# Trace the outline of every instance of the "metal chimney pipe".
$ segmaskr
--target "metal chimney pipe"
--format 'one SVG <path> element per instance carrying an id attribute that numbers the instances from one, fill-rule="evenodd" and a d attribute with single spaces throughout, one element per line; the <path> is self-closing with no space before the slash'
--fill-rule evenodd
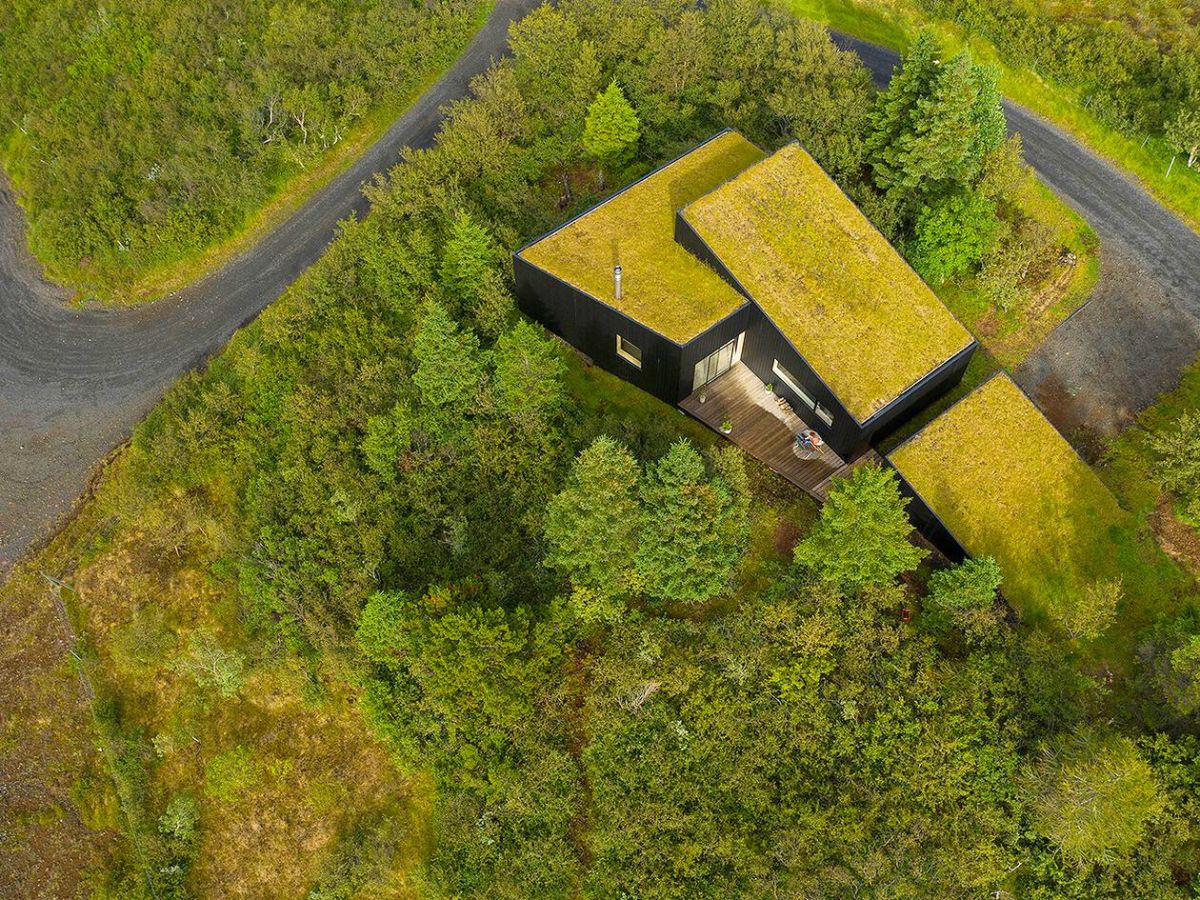
<path id="1" fill-rule="evenodd" d="M 616 265 L 613 270 L 614 288 L 614 298 L 618 301 L 622 299 L 622 268 L 620 265 Z"/>

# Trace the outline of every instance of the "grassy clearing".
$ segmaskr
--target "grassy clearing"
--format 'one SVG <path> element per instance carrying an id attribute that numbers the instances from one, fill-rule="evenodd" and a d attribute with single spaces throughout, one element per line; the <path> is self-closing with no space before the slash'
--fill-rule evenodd
<path id="1" fill-rule="evenodd" d="M 924 25 L 932 25 L 948 50 L 969 49 L 977 61 L 996 66 L 1000 73 L 999 87 L 1005 96 L 1070 132 L 1084 144 L 1131 174 L 1142 186 L 1194 228 L 1200 228 L 1200 170 L 1190 170 L 1178 162 L 1171 168 L 1174 153 L 1163 139 L 1153 137 L 1138 139 L 1118 133 L 1087 112 L 1079 90 L 1044 79 L 1030 70 L 1010 67 L 990 41 L 968 34 L 951 23 L 940 21 L 930 22 L 910 0 L 777 0 L 780 6 L 801 17 L 819 20 L 836 30 L 901 51 Z"/>
<path id="2" fill-rule="evenodd" d="M 793 143 L 687 207 L 684 216 L 859 421 L 864 421 L 970 342 L 970 335 L 868 220 L 804 150 Z"/>
<path id="3" fill-rule="evenodd" d="M 531 263 L 629 315 L 633 319 L 677 342 L 684 343 L 742 305 L 745 300 L 714 272 L 674 241 L 675 212 L 763 157 L 762 151 L 735 132 L 726 132 L 695 149 L 663 169 L 614 196 L 570 224 L 523 251 L 522 256 Z M 619 302 L 613 298 L 613 266 L 622 265 L 623 297 Z"/>
<path id="4" fill-rule="evenodd" d="M 173 798 L 190 797 L 198 803 L 197 837 L 186 858 L 188 889 L 197 896 L 300 897 L 332 879 L 385 896 L 413 896 L 409 875 L 426 853 L 429 783 L 401 777 L 358 713 L 354 673 L 333 653 L 307 658 L 246 636 L 240 618 L 235 586 L 213 575 L 208 555 L 178 544 L 167 521 L 152 508 L 130 510 L 131 489 L 120 457 L 80 514 L 46 550 L 20 567 L 0 594 L 9 626 L 2 666 L 7 726 L 0 754 L 30 761 L 42 782 L 41 805 L 22 813 L 29 825 L 8 834 L 6 877 L 18 885 L 37 885 L 48 861 L 65 888 L 55 896 L 74 896 L 73 884 L 87 883 L 116 897 L 159 856 L 159 820 Z M 60 623 L 52 619 L 41 571 L 63 572 L 72 589 L 61 592 L 80 638 L 82 663 L 97 694 L 90 711 L 66 654 Z M 216 648 L 234 672 L 229 696 L 203 677 L 197 646 Z M 160 500 L 187 503 L 186 496 Z"/>
<path id="5" fill-rule="evenodd" d="M 959 284 L 949 283 L 933 288 L 940 298 L 970 330 L 999 366 L 1011 371 L 1063 321 L 1090 298 L 1100 272 L 1099 240 L 1086 221 L 1039 182 L 1031 178 L 1022 189 L 1018 205 L 1023 213 L 1050 229 L 1055 244 L 1074 257 L 1074 262 L 1058 261 L 1039 282 L 1022 289 L 1020 301 L 1006 311 L 988 302 L 972 279 Z"/>
<path id="6" fill-rule="evenodd" d="M 1004 592 L 1027 623 L 1054 628 L 1057 615 L 1072 604 L 1091 585 L 1105 579 L 1121 579 L 1125 596 L 1118 610 L 1118 622 L 1093 650 L 1123 665 L 1131 660 L 1132 641 L 1137 632 L 1170 611 L 1186 581 L 1160 550 L 1144 538 L 1137 515 L 1121 507 L 1105 485 L 1011 381 L 1001 374 L 986 383 L 889 455 L 889 459 L 973 555 L 993 555 L 1002 566 Z"/>

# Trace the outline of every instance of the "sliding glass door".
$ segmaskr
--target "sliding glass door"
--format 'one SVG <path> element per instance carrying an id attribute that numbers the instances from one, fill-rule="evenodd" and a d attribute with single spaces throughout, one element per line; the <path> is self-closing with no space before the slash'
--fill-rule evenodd
<path id="1" fill-rule="evenodd" d="M 741 335 L 712 353 L 696 364 L 694 374 L 693 391 L 713 380 L 730 369 L 740 356 L 738 352 Z"/>

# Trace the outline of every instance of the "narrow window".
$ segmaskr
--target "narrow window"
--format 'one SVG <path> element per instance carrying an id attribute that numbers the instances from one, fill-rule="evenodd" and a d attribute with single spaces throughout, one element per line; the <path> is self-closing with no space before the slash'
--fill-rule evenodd
<path id="1" fill-rule="evenodd" d="M 821 404 L 817 403 L 815 406 L 815 413 L 826 425 L 832 425 L 833 420 L 833 416 L 832 412 Z"/>
<path id="2" fill-rule="evenodd" d="M 618 356 L 640 369 L 642 365 L 642 353 L 640 349 L 620 335 L 617 335 L 616 340 Z"/>
<path id="3" fill-rule="evenodd" d="M 773 362 L 772 370 L 776 376 L 794 392 L 798 395 L 800 399 L 810 407 L 814 407 L 814 400 L 798 383 L 796 379 L 775 359 Z"/>

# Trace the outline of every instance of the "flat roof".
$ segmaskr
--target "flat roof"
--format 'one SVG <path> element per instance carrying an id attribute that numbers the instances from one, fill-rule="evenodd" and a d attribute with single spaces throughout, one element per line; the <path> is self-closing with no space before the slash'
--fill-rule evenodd
<path id="1" fill-rule="evenodd" d="M 1001 372 L 961 400 L 889 455 L 892 464 L 972 556 L 993 555 L 1002 569 L 1004 594 L 1024 615 L 1052 608 L 1099 579 L 1119 577 L 1122 557 L 1128 552 L 1129 513 L 1122 508 L 1099 478 L 1008 376 Z"/>
<path id="2" fill-rule="evenodd" d="M 798 144 L 790 144 L 687 206 L 682 215 L 860 423 L 902 395 L 913 384 L 971 344 L 971 335 L 826 173 Z"/>
<path id="3" fill-rule="evenodd" d="M 520 257 L 676 342 L 685 343 L 746 303 L 746 299 L 710 268 L 674 241 L 676 211 L 764 157 L 764 152 L 737 133 L 726 130 L 522 250 Z M 622 266 L 622 300 L 614 300 L 613 266 Z"/>

